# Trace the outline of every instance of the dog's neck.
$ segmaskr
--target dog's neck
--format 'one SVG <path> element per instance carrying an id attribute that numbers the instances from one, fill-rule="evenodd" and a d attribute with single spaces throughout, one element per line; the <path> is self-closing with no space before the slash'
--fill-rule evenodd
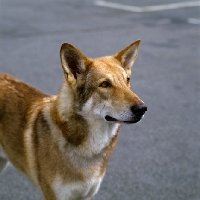
<path id="1" fill-rule="evenodd" d="M 110 145 L 110 141 L 111 142 L 113 137 L 118 133 L 120 126 L 120 125 L 116 123 L 111 123 L 103 121 L 105 120 L 100 120 L 94 119 L 90 118 L 92 119 L 87 119 L 87 123 L 89 124 L 89 135 L 87 143 L 90 147 L 91 155 L 100 153 L 103 149 Z"/>
<path id="2" fill-rule="evenodd" d="M 74 105 L 74 98 L 72 89 L 69 87 L 68 83 L 64 81 L 64 82 L 60 89 L 59 93 L 57 97 L 56 108 L 59 115 L 60 118 L 61 116 L 61 120 L 66 121 L 67 118 L 68 120 L 69 115 L 75 111 L 73 111 Z"/>

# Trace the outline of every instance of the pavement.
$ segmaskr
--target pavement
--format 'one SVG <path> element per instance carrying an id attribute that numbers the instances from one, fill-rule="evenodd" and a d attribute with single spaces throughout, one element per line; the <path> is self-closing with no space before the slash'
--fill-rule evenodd
<path id="1" fill-rule="evenodd" d="M 96 57 L 114 53 L 140 37 L 142 39 L 137 60 L 132 71 L 131 89 L 140 96 L 148 106 L 148 110 L 144 118 L 140 123 L 133 125 L 124 125 L 121 129 L 117 146 L 108 163 L 106 174 L 95 200 L 200 200 L 200 103 L 200 26 L 199 22 L 200 16 L 200 6 L 140 13 L 96 5 L 93 0 L 37 0 L 33 1 L 17 0 L 0 0 L 0 71 L 9 73 L 50 94 L 56 94 L 62 82 L 62 72 L 59 57 L 59 50 L 62 42 L 69 42 L 81 50 L 89 57 Z M 0 177 L 0 200 L 41 200 L 42 196 L 35 186 L 10 165 Z M 119 1 L 110 0 L 110 2 L 140 7 L 179 2 L 175 0 L 156 0 L 142 1 L 130 0 Z"/>

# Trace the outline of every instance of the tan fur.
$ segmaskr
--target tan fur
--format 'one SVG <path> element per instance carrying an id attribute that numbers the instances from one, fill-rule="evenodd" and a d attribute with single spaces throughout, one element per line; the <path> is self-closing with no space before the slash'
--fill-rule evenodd
<path id="1" fill-rule="evenodd" d="M 57 96 L 53 96 L 47 95 L 8 74 L 0 74 L 0 143 L 8 159 L 12 162 L 14 166 L 27 175 L 40 187 L 45 199 L 50 200 L 60 199 L 75 200 L 84 200 L 91 199 L 97 191 L 105 173 L 106 164 L 115 146 L 119 129 L 121 123 L 136 123 L 143 116 L 137 117 L 130 109 L 135 105 L 143 103 L 136 94 L 131 91 L 129 80 L 131 71 L 131 67 L 136 58 L 140 41 L 138 40 L 119 52 L 113 56 L 109 56 L 93 59 L 88 58 L 80 51 L 71 45 L 66 43 L 62 45 L 60 54 L 64 75 L 64 81 Z M 4 163 L 5 159 L 0 153 L 0 162 Z"/>

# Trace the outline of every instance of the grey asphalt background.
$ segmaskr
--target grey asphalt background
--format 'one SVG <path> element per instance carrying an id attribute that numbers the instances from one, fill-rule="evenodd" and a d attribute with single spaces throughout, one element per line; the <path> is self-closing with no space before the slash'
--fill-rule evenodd
<path id="1" fill-rule="evenodd" d="M 59 57 L 59 50 L 62 43 L 67 42 L 72 43 L 90 57 L 96 57 L 114 53 L 138 38 L 142 39 L 138 57 L 132 71 L 132 88 L 147 104 L 148 110 L 143 120 L 139 124 L 123 126 L 121 130 L 117 146 L 107 166 L 107 172 L 95 200 L 200 200 L 200 85 L 200 25 L 187 23 L 189 18 L 200 19 L 200 7 L 171 10 L 148 13 L 136 13 L 95 6 L 92 0 L 37 0 L 33 1 L 17 0 L 0 0 L 0 71 L 9 73 L 48 93 L 56 94 L 62 81 L 62 72 Z M 10 165 L 0 177 L 0 200 L 38 200 L 43 199 L 35 186 Z M 170 3 L 177 1 L 152 0 L 146 1 L 126 0 L 118 2 L 136 6 L 145 6 Z"/>

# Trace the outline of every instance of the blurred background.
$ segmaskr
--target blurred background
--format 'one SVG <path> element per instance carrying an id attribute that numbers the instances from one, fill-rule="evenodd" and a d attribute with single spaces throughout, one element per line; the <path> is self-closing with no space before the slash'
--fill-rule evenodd
<path id="1" fill-rule="evenodd" d="M 81 50 L 89 57 L 97 57 L 115 53 L 140 37 L 142 39 L 137 60 L 132 70 L 132 90 L 139 95 L 148 106 L 148 110 L 144 118 L 140 123 L 133 125 L 124 125 L 121 129 L 117 146 L 107 166 L 107 172 L 95 200 L 200 200 L 200 94 L 200 1 L 182 0 L 181 4 L 176 0 L 139 0 L 111 0 L 107 1 L 81 0 L 0 0 L 0 72 L 9 73 L 50 94 L 56 94 L 62 82 L 62 72 L 59 57 L 59 50 L 62 43 L 69 42 Z M 0 200 L 42 200 L 41 194 L 34 185 L 10 165 L 0 177 Z"/>

